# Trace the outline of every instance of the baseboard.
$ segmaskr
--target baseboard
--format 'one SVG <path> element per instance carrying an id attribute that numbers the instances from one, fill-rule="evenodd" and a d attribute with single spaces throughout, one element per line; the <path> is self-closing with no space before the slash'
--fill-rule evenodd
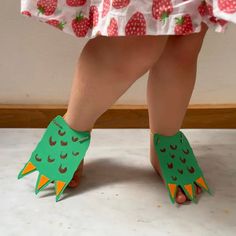
<path id="1" fill-rule="evenodd" d="M 63 115 L 66 111 L 66 105 L 4 105 L 0 105 L 0 128 L 44 128 L 48 125 L 49 121 L 57 115 Z M 203 105 L 190 105 L 186 113 L 182 126 L 182 128 L 236 128 L 236 104 L 220 104 L 215 105 L 209 104 L 210 105 L 205 104 Z M 149 128 L 147 105 L 114 105 L 101 116 L 97 121 L 94 128 Z"/>

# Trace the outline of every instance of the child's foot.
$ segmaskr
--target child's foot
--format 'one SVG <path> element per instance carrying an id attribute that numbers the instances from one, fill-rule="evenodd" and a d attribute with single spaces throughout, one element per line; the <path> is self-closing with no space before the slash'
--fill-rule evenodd
<path id="1" fill-rule="evenodd" d="M 84 162 L 84 160 L 82 160 L 79 166 L 74 174 L 74 175 L 72 179 L 68 185 L 68 187 L 73 188 L 75 188 L 79 185 L 80 179 L 82 175 L 83 168 Z"/>
<path id="2" fill-rule="evenodd" d="M 150 134 L 151 139 L 150 156 L 150 160 L 153 167 L 157 173 L 162 179 L 163 182 L 163 179 L 160 170 L 159 163 L 156 152 L 155 151 L 153 143 L 153 138 L 152 134 Z M 71 181 L 68 186 L 71 188 L 75 188 L 79 185 L 82 174 L 84 162 L 84 159 L 80 164 L 73 177 Z M 176 196 L 176 202 L 180 204 L 181 204 L 189 200 L 188 198 L 181 189 L 179 187 Z M 195 184 L 197 194 L 200 194 L 202 191 L 200 187 L 196 185 Z"/>
<path id="3" fill-rule="evenodd" d="M 84 160 L 82 160 L 80 164 L 74 174 L 72 179 L 68 185 L 68 187 L 72 188 L 76 188 L 79 185 L 80 179 L 82 175 L 83 168 L 84 162 Z M 67 113 L 65 113 L 63 117 L 68 124 L 69 122 L 69 121 L 67 117 Z M 71 125 L 70 123 L 70 127 L 76 130 L 77 130 L 77 129 L 71 126 Z M 88 130 L 91 132 L 92 130 L 93 129 Z"/>
<path id="4" fill-rule="evenodd" d="M 153 135 L 154 134 L 150 133 L 150 160 L 153 167 L 157 173 L 161 178 L 163 182 L 165 182 L 164 181 L 161 174 L 160 167 L 157 155 L 153 142 Z M 188 198 L 181 189 L 182 188 L 178 188 L 176 195 L 176 202 L 180 204 L 181 204 L 189 200 Z M 199 186 L 195 185 L 197 195 L 198 193 L 199 195 L 202 191 L 202 190 Z"/>

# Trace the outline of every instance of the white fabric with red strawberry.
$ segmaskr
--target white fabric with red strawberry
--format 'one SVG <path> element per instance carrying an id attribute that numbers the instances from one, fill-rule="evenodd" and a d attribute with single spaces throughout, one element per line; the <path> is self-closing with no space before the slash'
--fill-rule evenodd
<path id="1" fill-rule="evenodd" d="M 94 38 L 98 35 L 111 36 L 153 35 L 185 35 L 193 33 L 200 32 L 201 28 L 201 22 L 205 22 L 208 26 L 216 32 L 224 32 L 230 23 L 236 23 L 236 0 L 21 0 L 21 14 L 38 20 L 52 26 L 76 37 Z"/>
<path id="2" fill-rule="evenodd" d="M 236 0 L 207 0 L 212 4 L 213 1 L 213 13 L 215 16 L 230 22 L 236 23 Z"/>

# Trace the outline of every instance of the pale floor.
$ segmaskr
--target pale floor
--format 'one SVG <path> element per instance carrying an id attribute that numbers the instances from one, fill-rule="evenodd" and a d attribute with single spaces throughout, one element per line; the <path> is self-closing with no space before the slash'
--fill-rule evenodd
<path id="1" fill-rule="evenodd" d="M 62 200 L 56 203 L 55 199 L 53 183 L 37 195 L 34 194 L 34 186 L 36 181 L 37 171 L 20 180 L 16 180 L 18 173 L 28 159 L 33 149 L 44 131 L 43 129 L 0 129 L 0 192 L 1 196 L 0 209 L 0 235 L 4 236 L 13 235 L 57 235 L 92 235 L 110 236 L 123 235 L 127 236 L 136 235 L 159 235 L 163 236 L 167 235 L 180 236 L 186 235 L 197 236 L 231 236 L 236 235 L 236 130 L 182 129 L 189 140 L 203 170 L 210 186 L 214 193 L 213 197 L 204 192 L 198 204 L 179 206 L 171 204 L 167 192 L 160 179 L 155 173 L 149 162 L 149 129 L 93 129 L 91 143 L 86 155 L 84 173 L 80 187 L 75 190 L 67 190 L 64 194 Z"/>

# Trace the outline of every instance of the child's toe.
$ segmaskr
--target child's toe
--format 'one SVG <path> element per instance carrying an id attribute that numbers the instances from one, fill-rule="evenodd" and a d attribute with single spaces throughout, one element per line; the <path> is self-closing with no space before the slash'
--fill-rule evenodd
<path id="1" fill-rule="evenodd" d="M 185 195 L 180 188 L 178 188 L 176 196 L 176 202 L 180 204 L 184 203 L 184 201 L 185 203 L 187 199 Z"/>
<path id="2" fill-rule="evenodd" d="M 196 192 L 197 194 L 201 194 L 202 190 L 201 187 L 200 187 L 196 185 Z"/>
<path id="3" fill-rule="evenodd" d="M 72 188 L 74 188 L 78 186 L 79 184 L 79 177 L 77 176 L 78 177 L 73 177 L 73 179 L 71 181 L 68 186 Z"/>

